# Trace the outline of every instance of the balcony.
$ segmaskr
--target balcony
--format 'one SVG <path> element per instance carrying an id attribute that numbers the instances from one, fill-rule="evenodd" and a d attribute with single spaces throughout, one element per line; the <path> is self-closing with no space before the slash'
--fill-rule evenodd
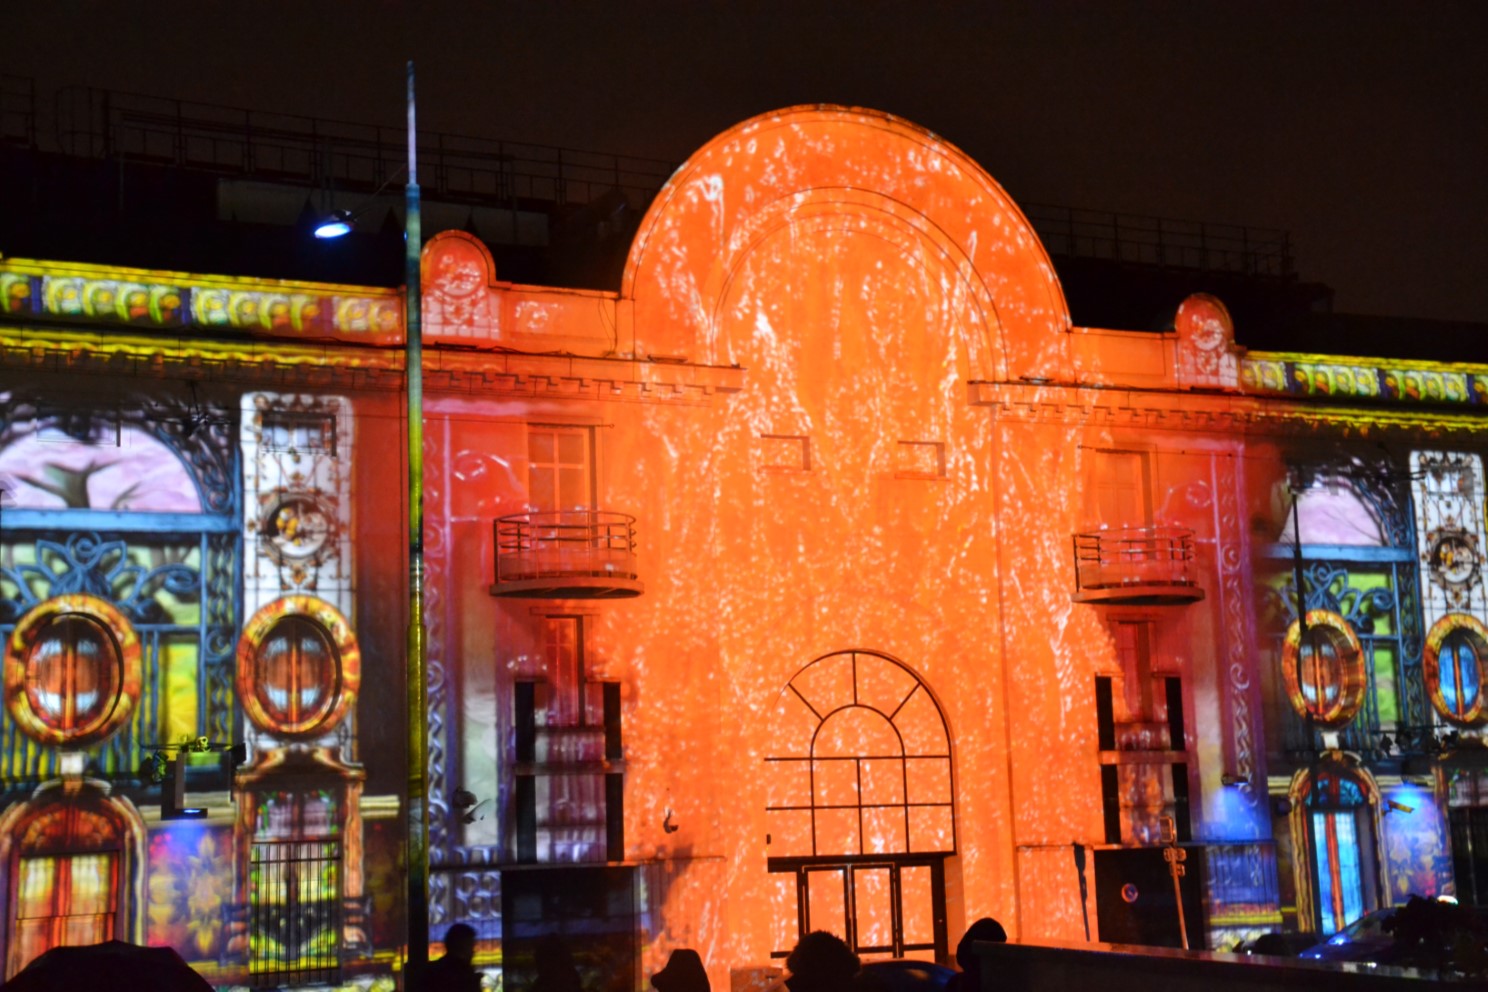
<path id="1" fill-rule="evenodd" d="M 1205 592 L 1195 582 L 1193 531 L 1184 528 L 1168 527 L 1139 527 L 1107 530 L 1074 535 L 1073 543 L 1076 573 L 1076 589 L 1071 598 L 1076 602 L 1121 605 L 1181 605 L 1202 600 Z"/>
<path id="2" fill-rule="evenodd" d="M 490 590 L 497 597 L 619 599 L 639 596 L 644 588 L 637 576 L 633 516 L 607 511 L 580 510 L 513 514 L 495 520 L 495 581 Z"/>

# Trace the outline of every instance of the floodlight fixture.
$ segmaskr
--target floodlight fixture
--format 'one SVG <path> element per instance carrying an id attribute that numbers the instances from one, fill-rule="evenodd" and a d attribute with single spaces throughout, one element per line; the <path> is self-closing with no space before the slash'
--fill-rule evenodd
<path id="1" fill-rule="evenodd" d="M 324 219 L 314 228 L 313 233 L 316 238 L 326 240 L 339 238 L 351 233 L 355 225 L 351 212 L 344 210 L 335 210 Z"/>

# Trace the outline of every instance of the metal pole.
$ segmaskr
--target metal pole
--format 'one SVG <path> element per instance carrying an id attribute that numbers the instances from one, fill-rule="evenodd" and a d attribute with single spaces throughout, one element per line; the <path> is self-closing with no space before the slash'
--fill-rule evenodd
<path id="1" fill-rule="evenodd" d="M 1299 639 L 1297 658 L 1298 687 L 1302 697 L 1306 737 L 1306 748 L 1310 752 L 1313 746 L 1313 722 L 1312 709 L 1307 700 L 1304 681 L 1305 673 L 1304 656 L 1307 645 L 1308 632 L 1304 584 L 1304 563 L 1300 533 L 1300 520 L 1298 508 L 1301 490 L 1294 487 L 1292 491 L 1293 543 L 1293 571 Z"/>
<path id="2" fill-rule="evenodd" d="M 405 256 L 406 377 L 407 385 L 409 610 L 407 640 L 408 809 L 407 814 L 407 921 L 408 939 L 404 989 L 418 989 L 428 960 L 428 885 L 426 631 L 423 612 L 423 421 L 420 258 L 421 252 L 420 191 L 417 183 L 414 62 L 407 63 L 407 112 L 408 180 L 406 187 Z"/>

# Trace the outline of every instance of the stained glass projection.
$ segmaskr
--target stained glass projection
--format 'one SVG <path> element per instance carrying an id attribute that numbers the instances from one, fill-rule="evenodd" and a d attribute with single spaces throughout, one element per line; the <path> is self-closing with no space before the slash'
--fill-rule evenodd
<path id="1" fill-rule="evenodd" d="M 1309 610 L 1305 633 L 1295 621 L 1287 632 L 1282 655 L 1282 673 L 1293 708 L 1300 716 L 1309 716 L 1323 727 L 1340 727 L 1348 723 L 1358 711 L 1363 700 L 1365 680 L 1360 642 L 1349 623 L 1337 614 L 1324 610 Z"/>
<path id="2" fill-rule="evenodd" d="M 18 725 L 33 738 L 46 744 L 77 746 L 93 743 L 112 734 L 128 718 L 139 696 L 141 677 L 141 648 L 131 625 L 117 609 L 100 599 L 85 595 L 64 595 L 43 602 L 23 617 L 6 645 L 5 682 L 8 709 Z"/>
<path id="3" fill-rule="evenodd" d="M 1474 617 L 1460 613 L 1449 613 L 1436 623 L 1428 633 L 1423 660 L 1426 685 L 1433 706 L 1440 715 L 1459 726 L 1471 726 L 1481 722 L 1484 714 L 1483 666 L 1488 657 L 1488 627 Z"/>

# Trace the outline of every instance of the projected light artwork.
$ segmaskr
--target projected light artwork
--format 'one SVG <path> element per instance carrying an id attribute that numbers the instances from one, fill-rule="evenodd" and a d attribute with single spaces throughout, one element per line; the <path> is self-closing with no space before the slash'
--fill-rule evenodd
<path id="1" fill-rule="evenodd" d="M 757 117 L 714 139 L 678 170 L 640 225 L 617 293 L 503 283 L 485 245 L 460 231 L 434 236 L 423 254 L 431 934 L 459 921 L 476 929 L 476 964 L 516 988 L 566 954 L 590 992 L 638 990 L 678 947 L 696 948 L 715 983 L 767 981 L 803 932 L 830 928 L 865 957 L 947 958 L 970 921 L 993 915 L 1020 939 L 1180 942 L 1164 831 L 1187 849 L 1190 943 L 1219 949 L 1277 928 L 1327 933 L 1415 893 L 1488 903 L 1488 754 L 1482 742 L 1488 648 L 1482 368 L 1242 352 L 1222 301 L 1190 296 L 1164 333 L 1073 327 L 1049 258 L 1015 204 L 974 162 L 928 131 L 871 111 L 810 107 Z M 170 945 L 214 984 L 255 987 L 391 986 L 403 948 L 405 518 L 401 301 L 394 292 L 0 259 L 0 605 L 6 715 L 0 729 L 0 949 L 8 978 L 49 947 L 114 938 Z"/>

